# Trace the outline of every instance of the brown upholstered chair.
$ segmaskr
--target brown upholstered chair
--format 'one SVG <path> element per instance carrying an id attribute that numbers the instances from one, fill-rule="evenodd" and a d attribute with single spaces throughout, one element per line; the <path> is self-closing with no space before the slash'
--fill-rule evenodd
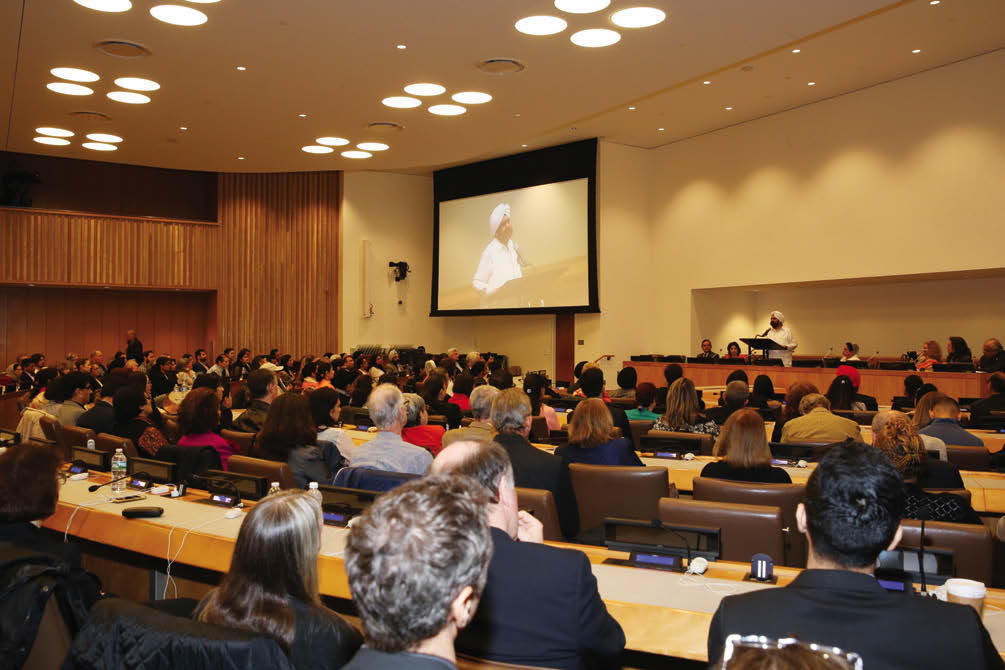
<path id="1" fill-rule="evenodd" d="M 65 443 L 68 450 L 75 446 L 82 447 L 86 447 L 87 440 L 96 438 L 95 432 L 91 429 L 74 426 L 63 426 L 62 431 Z"/>
<path id="2" fill-rule="evenodd" d="M 957 576 L 991 584 L 993 569 L 993 537 L 987 526 L 983 524 L 966 524 L 931 521 L 925 521 L 925 545 L 953 549 Z M 902 520 L 903 536 L 901 546 L 916 548 L 920 546 L 920 520 Z"/>
<path id="3" fill-rule="evenodd" d="M 662 467 L 638 467 L 606 466 L 571 463 L 568 468 L 578 505 L 581 531 L 588 531 L 601 526 L 607 517 L 616 517 L 649 520 L 657 517 L 660 498 L 677 497 L 676 487 L 670 485 L 667 469 Z"/>
<path id="4" fill-rule="evenodd" d="M 654 421 L 648 420 L 630 420 L 629 423 L 633 445 L 636 450 L 640 450 L 641 440 L 641 436 L 649 432 L 654 424 Z"/>
<path id="5" fill-rule="evenodd" d="M 556 505 L 552 493 L 548 490 L 516 487 L 519 510 L 532 510 L 535 518 L 543 524 L 543 540 L 560 542 L 564 541 L 558 519 Z"/>
<path id="6" fill-rule="evenodd" d="M 447 417 L 444 415 L 428 415 L 428 425 L 438 425 L 448 429 Z"/>
<path id="7" fill-rule="evenodd" d="M 224 429 L 220 431 L 221 437 L 237 446 L 239 455 L 248 456 L 253 456 L 252 451 L 257 433 L 249 433 Z"/>
<path id="8" fill-rule="evenodd" d="M 795 518 L 796 508 L 805 496 L 805 486 L 801 484 L 768 484 L 741 482 L 705 477 L 695 477 L 693 481 L 693 496 L 694 500 L 714 501 L 779 507 L 782 515 L 785 546 L 784 561 L 775 561 L 787 566 L 803 568 L 806 564 L 807 548 L 805 537 L 798 531 Z"/>
<path id="9" fill-rule="evenodd" d="M 264 477 L 270 482 L 279 482 L 281 489 L 295 489 L 299 488 L 287 463 L 280 461 L 275 461 L 249 457 L 234 454 L 228 460 L 228 471 L 236 473 Z"/>
<path id="10" fill-rule="evenodd" d="M 976 471 L 991 470 L 991 459 L 989 450 L 985 447 L 976 447 L 952 445 L 947 445 L 947 460 L 962 470 Z"/>
<path id="11" fill-rule="evenodd" d="M 39 424 L 46 439 L 50 441 L 55 449 L 62 455 L 64 459 L 69 459 L 70 455 L 70 450 L 65 440 L 62 423 L 47 414 L 39 418 Z"/>
<path id="12" fill-rule="evenodd" d="M 968 504 L 972 504 L 972 492 L 967 489 L 926 488 L 922 490 L 927 493 L 933 493 L 937 494 L 944 493 L 949 493 L 964 498 Z"/>
<path id="13" fill-rule="evenodd" d="M 709 456 L 713 454 L 714 438 L 710 435 L 704 434 L 651 430 L 640 436 L 640 449 L 647 451 L 662 451 L 682 453 L 691 452 Z"/>
<path id="14" fill-rule="evenodd" d="M 95 439 L 97 450 L 109 452 L 114 454 L 115 450 L 121 448 L 123 452 L 128 458 L 140 456 L 132 440 L 106 433 L 98 433 Z"/>
<path id="15" fill-rule="evenodd" d="M 546 417 L 542 416 L 534 416 L 532 419 L 529 438 L 531 442 L 535 442 L 541 439 L 549 438 L 550 430 L 548 426 Z"/>
<path id="16" fill-rule="evenodd" d="M 876 411 L 839 410 L 831 410 L 835 415 L 850 419 L 856 422 L 857 424 L 871 426 L 873 420 L 878 412 Z"/>
<path id="17" fill-rule="evenodd" d="M 659 517 L 664 523 L 721 528 L 721 560 L 748 562 L 755 553 L 765 553 L 776 559 L 784 557 L 783 522 L 780 507 L 668 498 L 659 500 Z"/>

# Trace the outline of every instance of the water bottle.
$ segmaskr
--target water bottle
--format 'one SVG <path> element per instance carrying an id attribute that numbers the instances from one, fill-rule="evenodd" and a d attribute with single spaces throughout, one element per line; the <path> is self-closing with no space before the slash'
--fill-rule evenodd
<path id="1" fill-rule="evenodd" d="M 127 473 L 127 459 L 121 448 L 116 450 L 111 460 L 111 474 L 113 481 L 110 486 L 112 493 L 120 493 L 126 490 L 127 482 L 124 478 Z"/>
<path id="2" fill-rule="evenodd" d="M 86 447 L 88 450 L 95 451 L 96 449 L 96 444 L 94 439 L 88 439 L 86 443 Z"/>
<path id="3" fill-rule="evenodd" d="M 279 482 L 271 482 L 269 490 L 266 497 L 278 494 L 281 490 Z"/>
<path id="4" fill-rule="evenodd" d="M 323 502 L 323 497 L 318 487 L 318 482 L 309 482 L 308 494 L 310 495 L 317 501 L 320 506 Z"/>

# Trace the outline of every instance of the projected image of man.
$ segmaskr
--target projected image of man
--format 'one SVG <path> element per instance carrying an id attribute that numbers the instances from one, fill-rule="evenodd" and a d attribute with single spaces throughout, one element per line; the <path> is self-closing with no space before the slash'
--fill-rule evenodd
<path id="1" fill-rule="evenodd" d="M 473 287 L 484 296 L 491 296 L 509 281 L 522 277 L 520 255 L 516 243 L 511 239 L 513 230 L 510 215 L 510 206 L 506 203 L 500 203 L 493 210 L 489 218 L 490 233 L 494 236 L 482 253 L 479 264 L 472 280 Z"/>

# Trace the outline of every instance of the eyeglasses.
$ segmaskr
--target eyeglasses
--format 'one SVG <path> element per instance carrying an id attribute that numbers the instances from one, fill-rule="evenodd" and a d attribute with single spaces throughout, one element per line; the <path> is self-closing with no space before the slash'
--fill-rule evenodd
<path id="1" fill-rule="evenodd" d="M 863 670 L 863 660 L 857 653 L 845 651 L 836 647 L 802 642 L 794 637 L 780 638 L 776 639 L 764 636 L 731 634 L 726 638 L 721 668 L 724 670 L 730 666 L 730 660 L 735 661 L 738 655 L 742 656 L 745 650 L 778 650 L 783 651 L 787 649 L 798 650 L 811 653 L 831 662 L 835 667 L 844 670 Z"/>

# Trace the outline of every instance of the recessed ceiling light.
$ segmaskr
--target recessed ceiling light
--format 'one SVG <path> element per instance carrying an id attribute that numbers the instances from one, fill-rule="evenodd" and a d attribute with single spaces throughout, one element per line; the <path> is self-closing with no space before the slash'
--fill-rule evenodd
<path id="1" fill-rule="evenodd" d="M 344 138 L 331 136 L 327 136 L 325 137 L 319 137 L 315 139 L 315 142 L 320 145 L 333 146 L 341 146 L 349 144 L 349 140 Z"/>
<path id="2" fill-rule="evenodd" d="M 150 102 L 150 97 L 140 93 L 124 91 L 112 91 L 106 94 L 108 98 L 119 102 L 131 104 L 144 104 Z"/>
<path id="3" fill-rule="evenodd" d="M 703 85 L 710 85 L 712 82 L 709 80 L 705 80 L 704 82 L 703 80 Z"/>
<path id="4" fill-rule="evenodd" d="M 181 126 L 178 128 L 182 131 L 187 131 L 188 129 L 189 128 L 185 126 Z"/>
<path id="5" fill-rule="evenodd" d="M 658 128 L 659 133 L 660 132 L 663 132 L 665 129 L 662 127 Z"/>
<path id="6" fill-rule="evenodd" d="M 792 49 L 791 53 L 796 54 L 801 53 L 801 49 L 797 48 L 793 48 L 795 49 Z"/>
<path id="7" fill-rule="evenodd" d="M 358 149 L 369 151 L 384 151 L 389 149 L 389 145 L 384 143 L 376 142 L 363 142 L 356 145 Z"/>
<path id="8" fill-rule="evenodd" d="M 307 118 L 308 115 L 304 113 L 301 113 L 297 115 L 301 118 Z"/>
<path id="9" fill-rule="evenodd" d="M 642 28 L 654 26 L 664 21 L 666 17 L 666 13 L 660 9 L 649 7 L 632 7 L 615 12 L 611 17 L 611 20 L 614 24 L 624 28 Z"/>
<path id="10" fill-rule="evenodd" d="M 187 0 L 188 2 L 200 4 L 213 4 L 218 2 L 221 0 Z"/>
<path id="11" fill-rule="evenodd" d="M 342 156 L 347 158 L 354 159 L 363 159 L 372 157 L 372 154 L 366 151 L 352 150 L 342 151 L 341 154 Z"/>
<path id="12" fill-rule="evenodd" d="M 69 145 L 70 141 L 60 137 L 38 136 L 34 138 L 35 142 L 48 145 L 59 146 Z"/>
<path id="13" fill-rule="evenodd" d="M 47 84 L 47 88 L 51 91 L 68 95 L 83 96 L 93 94 L 93 90 L 91 88 L 78 84 L 62 82 L 55 82 Z"/>
<path id="14" fill-rule="evenodd" d="M 309 153 L 318 154 L 324 154 L 331 153 L 335 150 L 327 146 L 313 145 L 302 146 L 302 151 Z"/>
<path id="15" fill-rule="evenodd" d="M 99 75 L 90 71 L 76 68 L 64 67 L 51 68 L 50 73 L 58 78 L 76 82 L 93 82 L 100 79 Z"/>
<path id="16" fill-rule="evenodd" d="M 814 81 L 808 82 L 807 86 L 815 86 L 816 84 L 816 82 Z"/>
<path id="17" fill-rule="evenodd" d="M 454 93 L 451 97 L 451 99 L 456 102 L 464 104 L 481 104 L 486 103 L 492 100 L 492 95 L 482 92 L 470 91 Z"/>
<path id="18" fill-rule="evenodd" d="M 106 143 L 100 142 L 84 142 L 81 146 L 88 149 L 98 151 L 115 151 L 118 147 L 113 144 Z"/>
<path id="19" fill-rule="evenodd" d="M 913 49 L 912 52 L 914 54 L 916 54 L 921 53 L 921 49 Z"/>
<path id="20" fill-rule="evenodd" d="M 460 105 L 446 104 L 440 104 L 438 105 L 433 105 L 428 108 L 429 112 L 436 115 L 451 116 L 460 115 L 466 113 L 466 108 Z"/>
<path id="21" fill-rule="evenodd" d="M 78 4 L 87 8 L 107 12 L 121 12 L 128 11 L 132 6 L 130 0 L 73 0 Z"/>
<path id="22" fill-rule="evenodd" d="M 940 0 L 930 0 L 929 4 L 934 6 L 940 4 Z"/>
<path id="23" fill-rule="evenodd" d="M 407 49 L 407 45 L 403 44 L 398 44 L 397 43 L 396 48 L 400 50 L 404 50 Z"/>
<path id="24" fill-rule="evenodd" d="M 241 71 L 245 71 L 248 69 L 244 66 L 239 66 L 236 66 L 236 70 Z"/>
<path id="25" fill-rule="evenodd" d="M 629 106 L 628 109 L 630 111 L 634 111 L 638 108 L 634 106 Z"/>
<path id="26" fill-rule="evenodd" d="M 557 34 L 565 30 L 568 25 L 566 21 L 558 17 L 537 15 L 526 17 L 517 21 L 514 26 L 519 32 L 530 35 L 540 36 Z"/>
<path id="27" fill-rule="evenodd" d="M 146 79 L 134 77 L 121 77 L 114 80 L 114 83 L 121 88 L 137 91 L 154 91 L 160 89 L 160 84 L 154 81 Z"/>
<path id="28" fill-rule="evenodd" d="M 404 91 L 412 95 L 425 96 L 436 96 L 444 93 L 446 89 L 442 85 L 431 83 L 416 83 L 404 86 Z"/>
<path id="29" fill-rule="evenodd" d="M 607 29 L 587 29 L 576 32 L 570 36 L 570 39 L 575 45 L 592 48 L 605 47 L 617 43 L 621 38 L 620 34 L 615 31 Z"/>
<path id="30" fill-rule="evenodd" d="M 520 146 L 525 148 L 529 146 L 526 144 L 520 144 L 522 145 Z"/>
<path id="31" fill-rule="evenodd" d="M 75 134 L 72 131 L 60 128 L 52 127 L 40 127 L 35 129 L 35 132 L 41 135 L 46 135 L 56 137 L 71 137 Z"/>
<path id="32" fill-rule="evenodd" d="M 203 24 L 207 22 L 208 18 L 206 14 L 193 8 L 185 6 L 166 4 L 152 7 L 149 11 L 152 16 L 158 20 L 174 25 L 183 26 L 194 26 Z"/>
<path id="33" fill-rule="evenodd" d="M 245 157 L 243 156 L 239 156 L 238 155 L 237 160 L 245 160 Z"/>
<path id="34" fill-rule="evenodd" d="M 123 141 L 123 138 L 115 135 L 104 133 L 91 133 L 86 135 L 87 138 L 96 142 L 103 143 L 119 143 Z"/>
<path id="35" fill-rule="evenodd" d="M 556 8 L 567 13 L 584 14 L 596 12 L 606 8 L 610 5 L 610 0 L 555 0 L 554 4 Z"/>
<path id="36" fill-rule="evenodd" d="M 725 109 L 727 111 L 732 111 L 733 109 L 733 107 L 731 106 L 726 106 Z"/>
<path id="37" fill-rule="evenodd" d="M 421 101 L 415 98 L 404 96 L 392 96 L 383 99 L 382 104 L 389 107 L 396 108 L 413 108 L 421 105 Z"/>

